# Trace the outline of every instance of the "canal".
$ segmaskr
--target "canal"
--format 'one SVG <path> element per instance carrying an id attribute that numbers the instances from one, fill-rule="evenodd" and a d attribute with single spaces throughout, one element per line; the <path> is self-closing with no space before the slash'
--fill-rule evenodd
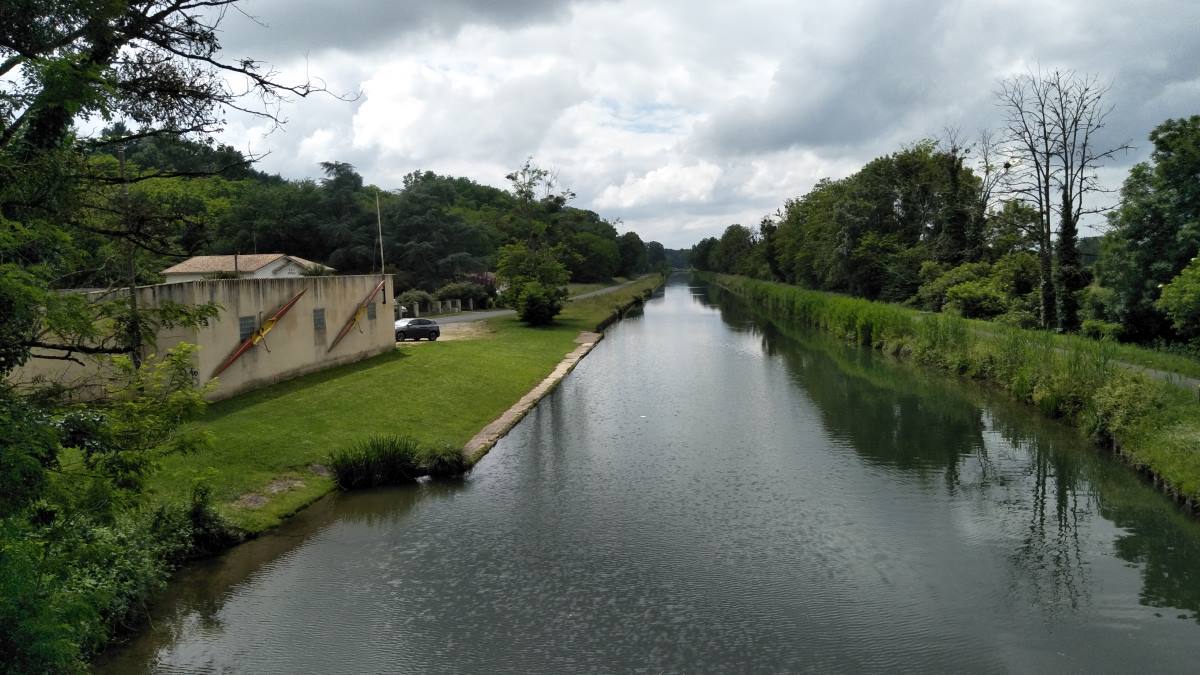
<path id="1" fill-rule="evenodd" d="M 1200 528 L 1127 468 L 1088 446 L 1076 433 L 972 385 L 934 376 L 807 332 L 775 325 L 724 294 L 678 276 L 641 313 L 616 324 L 592 354 L 461 482 L 337 496 L 321 501 L 276 532 L 184 571 L 154 613 L 153 626 L 102 662 L 101 672 L 741 672 L 893 670 L 976 672 L 1194 671 L 1200 636 Z"/>

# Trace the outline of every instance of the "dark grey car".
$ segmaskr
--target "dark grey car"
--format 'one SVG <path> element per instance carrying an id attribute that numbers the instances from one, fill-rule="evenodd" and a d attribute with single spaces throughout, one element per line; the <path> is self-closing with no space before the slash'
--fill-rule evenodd
<path id="1" fill-rule="evenodd" d="M 440 337 L 440 328 L 434 320 L 420 318 L 395 320 L 395 340 L 402 341 L 409 339 L 418 340 L 422 338 L 426 338 L 432 341 Z"/>

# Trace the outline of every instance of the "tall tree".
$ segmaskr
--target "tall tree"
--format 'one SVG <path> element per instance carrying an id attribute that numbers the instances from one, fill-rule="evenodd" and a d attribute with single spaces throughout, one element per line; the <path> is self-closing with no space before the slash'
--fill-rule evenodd
<path id="1" fill-rule="evenodd" d="M 1150 340 L 1169 332 L 1166 317 L 1153 305 L 1160 295 L 1160 288 L 1179 275 L 1200 250 L 1200 139 L 1200 115 L 1187 118 L 1167 120 L 1152 131 L 1149 136 L 1154 148 L 1149 162 L 1140 163 L 1134 167 L 1122 186 L 1120 206 L 1108 215 L 1109 231 L 1104 237 L 1097 272 L 1100 282 L 1117 293 L 1113 318 L 1122 324 L 1124 338 L 1140 341 Z"/>
<path id="2" fill-rule="evenodd" d="M 1039 215 L 1032 235 L 1037 247 L 1040 269 L 1039 319 L 1043 328 L 1055 327 L 1057 312 L 1053 270 L 1053 207 L 1052 192 L 1054 184 L 1056 143 L 1054 124 L 1050 110 L 1053 93 L 1050 83 L 1038 74 L 1028 73 L 1002 81 L 996 97 L 1005 116 L 1005 130 L 1010 152 L 1014 158 L 1010 165 L 1007 184 L 1011 193 L 1027 201 Z"/>
<path id="3" fill-rule="evenodd" d="M 1089 278 L 1080 261 L 1077 245 L 1080 216 L 1103 210 L 1086 205 L 1086 197 L 1102 188 L 1098 182 L 1097 171 L 1102 164 L 1129 148 L 1128 142 L 1101 146 L 1099 136 L 1113 108 L 1103 101 L 1109 87 L 1101 83 L 1097 77 L 1068 71 L 1053 70 L 1047 73 L 1032 72 L 1003 81 L 999 95 L 1000 104 L 1006 115 L 1008 136 L 1018 169 L 1010 173 L 1012 189 L 1037 209 L 1040 217 L 1037 238 L 1042 271 L 1041 316 L 1043 326 L 1074 332 L 1079 326 L 1078 292 L 1087 285 Z M 1057 242 L 1053 242 L 1055 215 L 1058 221 Z"/>

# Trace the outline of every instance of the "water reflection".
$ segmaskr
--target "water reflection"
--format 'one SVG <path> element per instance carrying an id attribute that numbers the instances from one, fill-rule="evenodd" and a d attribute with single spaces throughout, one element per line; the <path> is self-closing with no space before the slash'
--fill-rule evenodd
<path id="1" fill-rule="evenodd" d="M 970 383 L 956 382 L 951 386 L 874 353 L 768 319 L 728 292 L 717 288 L 692 296 L 700 305 L 719 310 L 724 323 L 732 330 L 761 336 L 763 351 L 782 360 L 821 411 L 824 424 L 866 460 L 922 475 L 936 469 L 949 493 L 972 493 L 981 512 L 1001 510 L 990 526 L 1011 532 L 1014 545 L 1008 555 L 1012 587 L 1051 615 L 1088 603 L 1094 583 L 1089 577 L 1088 544 L 1108 548 L 1109 522 L 1120 529 L 1111 545 L 1119 558 L 1138 567 L 1142 577 L 1141 602 L 1149 606 L 1182 610 L 1180 615 L 1200 622 L 1200 548 L 1200 526 L 1125 467 L 1100 454 L 1067 426 L 1033 417 L 1027 409 Z M 1085 532 L 1096 526 L 1106 533 L 1090 543 Z"/>

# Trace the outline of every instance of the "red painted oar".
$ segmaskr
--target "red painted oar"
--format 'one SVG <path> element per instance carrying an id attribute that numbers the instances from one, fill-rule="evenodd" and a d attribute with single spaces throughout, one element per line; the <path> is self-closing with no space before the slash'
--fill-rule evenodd
<path id="1" fill-rule="evenodd" d="M 257 346 L 282 318 L 297 302 L 307 289 L 303 289 L 282 306 L 244 341 L 214 372 L 212 377 L 216 377 L 233 363 L 242 355 L 253 347 Z"/>
<path id="2" fill-rule="evenodd" d="M 354 312 L 338 334 L 335 339 L 327 350 L 327 353 L 333 350 L 355 325 L 356 326 L 366 312 L 368 305 L 372 302 L 374 298 L 385 286 L 386 282 L 386 278 L 379 282 L 356 308 Z"/>

